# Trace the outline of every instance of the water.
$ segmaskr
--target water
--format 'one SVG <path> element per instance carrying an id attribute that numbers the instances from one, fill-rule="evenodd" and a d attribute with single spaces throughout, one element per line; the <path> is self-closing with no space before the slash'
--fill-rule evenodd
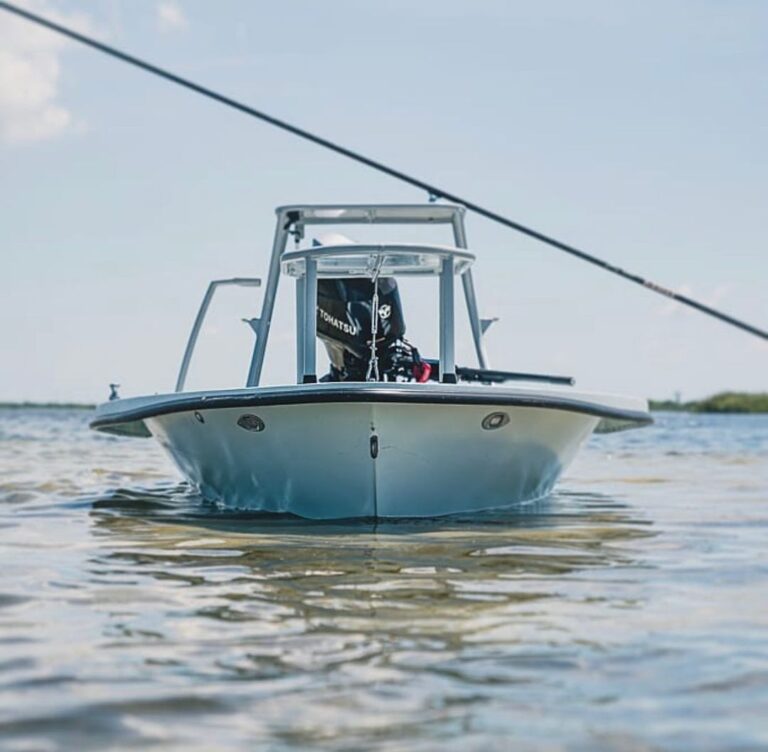
<path id="1" fill-rule="evenodd" d="M 4 410 L 0 412 L 0 746 L 1 750 L 210 749 L 545 750 L 768 750 L 768 416 L 659 416 L 653 429 L 594 438 L 551 499 L 515 512 L 397 524 L 322 524 L 219 513 L 187 493 L 154 443 L 96 435 L 85 429 L 86 413 L 60 410 Z"/>

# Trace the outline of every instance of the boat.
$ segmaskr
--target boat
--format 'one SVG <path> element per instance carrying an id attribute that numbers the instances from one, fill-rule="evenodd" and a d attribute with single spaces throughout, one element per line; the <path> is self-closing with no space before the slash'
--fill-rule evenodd
<path id="1" fill-rule="evenodd" d="M 483 337 L 492 320 L 480 318 L 472 273 L 475 256 L 467 247 L 464 206 L 434 202 L 400 205 L 295 205 L 278 207 L 268 277 L 215 280 L 208 287 L 190 333 L 174 393 L 119 399 L 114 389 L 111 399 L 98 407 L 90 425 L 94 430 L 122 436 L 155 438 L 191 485 L 206 499 L 226 508 L 290 514 L 313 519 L 431 517 L 517 505 L 546 497 L 592 432 L 623 430 L 651 423 L 646 400 L 577 391 L 570 377 L 490 369 Z M 233 285 L 256 286 L 263 291 L 260 317 L 246 320 L 256 336 L 245 387 L 185 392 L 186 376 L 210 302 L 218 288 Z M 279 284 L 282 278 L 294 279 L 296 298 L 296 380 L 288 385 L 262 385 L 261 378 Z M 406 328 L 396 280 L 414 276 L 433 277 L 438 285 L 439 351 L 437 359 L 426 358 L 404 337 Z M 451 243 L 443 245 L 403 242 L 321 242 L 307 236 L 326 226 L 429 226 L 450 231 Z M 478 366 L 456 366 L 454 344 L 456 288 L 461 284 Z M 318 377 L 318 340 L 324 344 L 329 358 L 329 373 Z"/>

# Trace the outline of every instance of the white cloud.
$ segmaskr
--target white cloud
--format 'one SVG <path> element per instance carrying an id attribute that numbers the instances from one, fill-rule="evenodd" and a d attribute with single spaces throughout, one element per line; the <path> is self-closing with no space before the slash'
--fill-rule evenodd
<path id="1" fill-rule="evenodd" d="M 173 31 L 187 27 L 188 22 L 179 4 L 173 0 L 166 0 L 157 4 L 156 13 L 157 11 L 157 24 L 161 31 Z"/>
<path id="2" fill-rule="evenodd" d="M 7 143 L 37 141 L 53 137 L 71 128 L 73 121 L 72 113 L 58 101 L 60 77 L 60 54 L 70 43 L 61 36 L 6 13 L 0 13 L 0 140 Z M 56 13 L 44 0 L 21 2 L 25 8 L 81 31 L 88 31 L 90 27 L 88 18 L 82 14 L 64 15 Z"/>

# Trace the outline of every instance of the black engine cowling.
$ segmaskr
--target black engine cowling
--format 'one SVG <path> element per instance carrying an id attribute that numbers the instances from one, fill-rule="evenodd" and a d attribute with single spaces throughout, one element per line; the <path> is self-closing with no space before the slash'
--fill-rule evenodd
<path id="1" fill-rule="evenodd" d="M 321 380 L 328 381 L 364 381 L 367 377 L 371 355 L 371 347 L 374 281 L 362 278 L 318 279 L 317 334 L 324 341 L 331 363 L 331 372 Z M 382 278 L 377 281 L 378 287 L 377 333 L 376 350 L 380 380 L 421 380 L 424 368 L 417 350 L 404 339 L 406 328 L 397 283 L 394 278 Z"/>

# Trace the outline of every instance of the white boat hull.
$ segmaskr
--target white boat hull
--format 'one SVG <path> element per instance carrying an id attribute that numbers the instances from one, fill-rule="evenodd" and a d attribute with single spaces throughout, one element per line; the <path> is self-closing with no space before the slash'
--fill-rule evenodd
<path id="1" fill-rule="evenodd" d="M 173 396 L 146 398 L 144 407 L 106 405 L 93 426 L 116 433 L 136 433 L 137 420 L 129 421 L 132 412 L 167 451 L 183 475 L 198 488 L 204 497 L 231 508 L 289 513 L 312 519 L 364 517 L 425 517 L 472 511 L 523 503 L 546 495 L 603 417 L 593 403 L 575 403 L 579 409 L 570 409 L 550 393 L 483 387 L 403 387 L 357 384 L 353 388 L 328 385 L 293 387 L 288 400 L 279 388 L 211 394 L 196 401 Z M 615 420 L 620 410 L 603 405 L 603 411 L 612 412 Z M 641 412 L 634 412 L 635 422 L 642 422 Z"/>

